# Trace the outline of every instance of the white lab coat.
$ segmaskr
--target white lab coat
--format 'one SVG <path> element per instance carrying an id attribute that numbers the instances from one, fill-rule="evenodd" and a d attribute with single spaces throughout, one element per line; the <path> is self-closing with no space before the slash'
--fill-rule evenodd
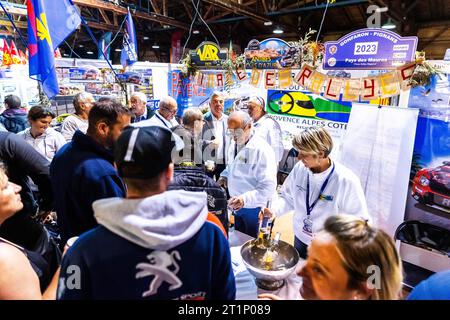
<path id="1" fill-rule="evenodd" d="M 366 202 L 359 178 L 354 173 L 344 166 L 334 161 L 335 169 L 322 195 L 333 197 L 328 200 L 323 199 L 319 200 L 311 212 L 310 217 L 313 223 L 313 234 L 318 232 L 323 228 L 325 220 L 332 215 L 343 214 L 355 215 L 365 219 L 370 219 Z M 294 167 L 282 186 L 279 198 L 271 204 L 271 210 L 278 216 L 282 215 L 294 209 L 294 215 L 293 220 L 295 236 L 304 243 L 308 245 L 310 244 L 312 237 L 303 231 L 304 220 L 307 216 L 306 203 L 306 192 L 307 178 L 309 175 L 310 187 L 310 205 L 317 199 L 321 187 L 329 173 L 331 172 L 332 166 L 324 172 L 315 174 L 310 170 L 304 166 L 302 162 L 298 162 Z"/>
<path id="2" fill-rule="evenodd" d="M 281 160 L 284 153 L 284 147 L 282 141 L 282 133 L 281 128 L 278 122 L 274 119 L 267 115 L 265 115 L 253 124 L 255 134 L 261 136 L 273 149 L 275 154 L 277 165 Z"/>
<path id="3" fill-rule="evenodd" d="M 162 125 L 170 129 L 180 124 L 173 118 L 169 121 L 162 116 L 159 112 L 160 111 L 156 111 L 154 115 L 149 119 L 137 122 L 138 123 L 133 123 L 132 125 L 136 127 L 155 126 L 160 126 Z"/>
<path id="4" fill-rule="evenodd" d="M 70 115 L 64 119 L 61 126 L 61 133 L 67 142 L 71 141 L 75 131 L 79 130 L 83 133 L 86 134 L 88 127 L 88 119 L 82 119 L 75 115 Z"/>
<path id="5" fill-rule="evenodd" d="M 277 166 L 273 149 L 269 146 L 265 140 L 255 134 L 250 139 L 246 145 L 237 154 L 235 159 L 234 154 L 235 145 L 234 140 L 228 149 L 228 155 L 229 163 L 221 175 L 227 178 L 230 196 L 242 196 L 244 200 L 244 208 L 266 207 L 268 201 L 272 199 L 275 193 L 277 184 L 276 180 Z"/>

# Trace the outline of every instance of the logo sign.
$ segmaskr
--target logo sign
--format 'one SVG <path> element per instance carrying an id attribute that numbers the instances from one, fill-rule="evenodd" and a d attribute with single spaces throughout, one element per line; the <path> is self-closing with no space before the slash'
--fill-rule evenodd
<path id="1" fill-rule="evenodd" d="M 301 67 L 295 64 L 295 56 L 298 52 L 297 48 L 291 46 L 283 40 L 275 38 L 271 38 L 260 42 L 257 40 L 251 40 L 245 50 L 246 68 L 267 69 L 296 68 Z"/>
<path id="2" fill-rule="evenodd" d="M 418 41 L 418 37 L 400 37 L 397 33 L 382 29 L 363 29 L 348 34 L 337 41 L 325 42 L 325 53 L 323 61 L 323 69 L 329 70 L 332 69 L 355 69 L 372 70 L 370 69 L 387 70 L 394 69 L 406 63 L 414 61 Z"/>
<path id="3" fill-rule="evenodd" d="M 194 51 L 190 51 L 191 62 L 198 67 L 212 68 L 219 67 L 221 61 L 227 59 L 227 52 L 220 51 L 220 48 L 215 43 L 207 41 L 200 44 Z"/>
<path id="4" fill-rule="evenodd" d="M 446 52 L 444 57 L 444 61 L 450 61 L 450 48 L 449 48 L 445 50 L 447 51 Z"/>

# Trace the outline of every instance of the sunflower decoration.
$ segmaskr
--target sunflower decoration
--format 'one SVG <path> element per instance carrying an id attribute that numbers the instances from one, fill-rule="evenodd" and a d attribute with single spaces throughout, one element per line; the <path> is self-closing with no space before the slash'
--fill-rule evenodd
<path id="1" fill-rule="evenodd" d="M 189 54 L 186 54 L 185 58 L 181 60 L 182 67 L 181 68 L 181 76 L 184 78 L 188 78 L 191 76 L 195 77 L 198 72 L 198 67 L 193 64 L 191 60 L 191 58 Z"/>
<path id="2" fill-rule="evenodd" d="M 426 62 L 424 50 L 419 52 L 416 52 L 416 67 L 411 78 L 410 82 L 412 87 L 422 86 L 426 86 L 430 84 L 431 78 L 439 72 L 439 71 Z"/>

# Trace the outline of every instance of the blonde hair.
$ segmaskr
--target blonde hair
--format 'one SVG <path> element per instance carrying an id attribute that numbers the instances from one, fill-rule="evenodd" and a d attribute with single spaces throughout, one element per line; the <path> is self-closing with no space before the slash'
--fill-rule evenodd
<path id="1" fill-rule="evenodd" d="M 332 150 L 333 146 L 333 142 L 331 137 L 329 133 L 323 128 L 315 128 L 311 127 L 311 128 L 306 129 L 294 137 L 292 143 L 297 150 L 305 153 L 309 153 L 318 154 L 323 151 L 325 157 L 328 157 Z"/>
<path id="2" fill-rule="evenodd" d="M 401 260 L 394 243 L 393 239 L 383 230 L 371 227 L 367 221 L 355 216 L 339 214 L 329 217 L 325 222 L 323 231 L 333 236 L 337 243 L 337 248 L 343 262 L 343 266 L 349 275 L 349 289 L 356 289 L 366 282 L 370 276 L 370 266 L 377 266 L 380 270 L 379 287 L 374 289 L 370 299 L 373 300 L 395 300 L 401 297 L 402 282 L 403 278 Z"/>

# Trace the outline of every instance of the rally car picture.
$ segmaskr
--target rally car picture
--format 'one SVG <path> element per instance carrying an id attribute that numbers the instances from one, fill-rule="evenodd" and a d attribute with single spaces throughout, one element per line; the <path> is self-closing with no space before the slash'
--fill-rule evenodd
<path id="1" fill-rule="evenodd" d="M 435 168 L 425 168 L 417 172 L 413 180 L 412 193 L 413 198 L 422 204 L 435 205 L 448 209 L 450 209 L 450 161 L 444 161 L 442 165 Z"/>

